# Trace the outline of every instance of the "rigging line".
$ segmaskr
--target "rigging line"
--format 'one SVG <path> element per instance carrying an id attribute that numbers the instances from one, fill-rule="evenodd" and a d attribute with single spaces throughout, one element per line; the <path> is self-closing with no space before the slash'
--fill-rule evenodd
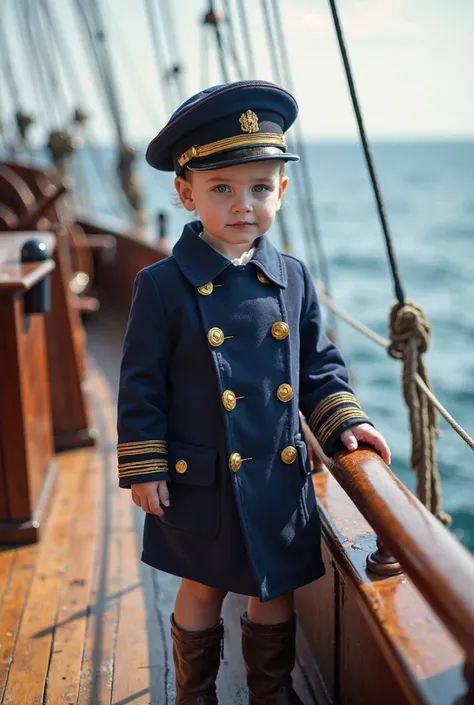
<path id="1" fill-rule="evenodd" d="M 51 113 L 54 112 L 54 118 L 59 124 L 61 119 L 59 107 L 54 98 L 49 97 L 50 86 L 45 75 L 45 68 L 41 59 L 41 54 L 39 51 L 40 41 L 35 37 L 33 28 L 35 25 L 32 15 L 33 8 L 31 0 L 29 0 L 27 4 L 24 20 L 24 27 L 26 36 L 24 39 L 25 50 L 29 50 L 32 59 L 31 72 L 37 76 L 38 84 L 34 79 L 33 82 L 37 94 L 41 96 L 39 102 L 43 104 L 43 109 L 46 129 L 51 126 Z"/>
<path id="2" fill-rule="evenodd" d="M 238 0 L 237 5 L 245 47 L 245 54 L 247 58 L 248 66 L 248 75 L 254 79 L 256 76 L 256 71 L 253 50 L 247 18 L 245 4 L 245 0 Z"/>
<path id="3" fill-rule="evenodd" d="M 9 142 L 7 134 L 7 130 L 6 119 L 4 115 L 3 107 L 5 103 L 3 99 L 3 87 L 0 81 L 0 139 L 2 146 L 0 152 L 4 152 L 6 153 L 9 149 Z"/>
<path id="4" fill-rule="evenodd" d="M 50 29 L 56 51 L 60 59 L 59 63 L 59 68 L 63 70 L 61 74 L 62 81 L 64 87 L 66 74 L 69 82 L 73 84 L 75 97 L 83 93 L 75 71 L 74 70 L 64 43 L 62 40 L 61 32 L 58 26 L 57 18 L 52 14 L 48 0 L 41 0 L 41 4 Z"/>
<path id="5" fill-rule="evenodd" d="M 180 70 L 175 76 L 175 83 L 178 94 L 178 101 L 183 102 L 186 95 L 182 70 L 183 63 L 181 57 L 180 45 L 175 30 L 175 23 L 169 0 L 161 0 L 162 10 L 164 7 L 164 25 L 167 29 L 164 33 L 166 40 L 168 40 L 168 50 L 171 61 L 172 64 L 176 64 Z M 176 56 L 176 61 L 172 58 Z"/>
<path id="6" fill-rule="evenodd" d="M 332 311 L 348 324 L 381 347 L 387 350 L 390 344 L 388 340 L 374 331 L 361 321 L 344 310 L 329 296 L 325 292 L 323 286 L 317 284 L 318 296 L 322 304 Z M 418 373 L 415 376 L 415 381 L 419 389 L 426 395 L 429 400 L 453 429 L 466 443 L 474 451 L 474 440 L 454 418 L 427 386 Z"/>
<path id="7" fill-rule="evenodd" d="M 85 103 L 82 83 L 79 79 L 77 72 L 73 68 L 69 53 L 65 45 L 57 17 L 52 12 L 47 0 L 42 0 L 53 35 L 57 50 L 61 58 L 61 63 L 65 73 L 71 81 L 75 98 Z M 90 139 L 91 128 L 89 125 L 86 132 L 90 134 L 83 135 L 84 141 L 83 145 L 97 174 L 101 179 L 103 188 L 108 190 L 111 202 L 115 203 L 119 210 L 123 208 L 123 204 L 128 202 L 122 193 L 121 189 L 113 188 L 110 177 L 104 164 L 100 153 L 93 146 Z M 77 164 L 82 168 L 83 161 L 80 154 Z"/>
<path id="8" fill-rule="evenodd" d="M 244 76 L 243 68 L 238 53 L 236 35 L 234 28 L 234 25 L 232 17 L 230 4 L 229 0 L 223 0 L 224 10 L 224 14 L 228 29 L 227 35 L 228 37 L 228 45 L 233 59 L 236 72 L 238 79 L 242 80 Z"/>
<path id="9" fill-rule="evenodd" d="M 87 24 L 89 35 L 103 85 L 105 91 L 109 102 L 109 107 L 116 127 L 119 143 L 123 143 L 123 129 L 120 110 L 112 77 L 112 69 L 107 48 L 105 44 L 106 36 L 101 16 L 99 7 L 93 0 L 89 0 L 89 8 L 90 18 L 87 18 L 87 12 L 83 10 Z M 81 0 L 77 1 L 82 8 Z M 92 28 L 94 25 L 94 32 Z"/>
<path id="10" fill-rule="evenodd" d="M 8 85 L 12 100 L 14 109 L 16 111 L 21 111 L 21 101 L 17 85 L 14 76 L 13 68 L 10 59 L 10 55 L 5 26 L 1 21 L 0 23 L 0 57 L 4 67 L 3 70 L 3 75 L 5 78 Z M 18 11 L 18 4 L 17 6 L 16 5 Z"/>
<path id="11" fill-rule="evenodd" d="M 99 101 L 103 100 L 104 92 L 108 101 L 108 97 L 107 86 L 104 80 L 103 73 L 104 69 L 101 63 L 99 55 L 97 53 L 94 37 L 86 12 L 80 3 L 80 0 L 75 0 L 75 4 L 79 15 L 82 20 L 83 30 L 86 36 L 86 41 L 88 41 L 92 52 L 92 57 L 86 50 L 86 55 L 88 59 L 92 59 L 95 63 L 95 70 L 91 65 L 92 76 L 93 82 L 96 88 Z M 106 106 L 106 111 L 110 110 L 113 121 L 114 119 L 113 111 L 109 102 Z"/>
<path id="12" fill-rule="evenodd" d="M 276 49 L 275 40 L 272 27 L 268 5 L 266 0 L 261 0 L 261 6 L 267 34 L 268 40 L 270 47 L 270 58 L 272 65 L 274 74 L 280 84 L 282 83 L 282 73 L 280 69 L 279 58 L 279 53 Z"/>
<path id="13" fill-rule="evenodd" d="M 63 84 L 59 75 L 58 65 L 55 61 L 55 47 L 54 42 L 47 41 L 48 35 L 48 30 L 44 25 L 40 5 L 37 3 L 32 3 L 36 11 L 36 24 L 38 35 L 43 37 L 43 41 L 38 42 L 43 48 L 42 56 L 43 56 L 44 71 L 49 80 L 51 95 L 57 105 L 58 115 L 63 111 L 63 116 L 60 120 L 60 123 L 68 122 L 68 114 L 69 112 L 67 99 Z M 61 57 L 59 57 L 59 66 L 61 61 Z"/>
<path id="14" fill-rule="evenodd" d="M 115 82 L 114 75 L 108 42 L 108 36 L 106 32 L 99 0 L 89 0 L 89 6 L 91 15 L 95 24 L 96 32 L 96 43 L 97 51 L 101 61 L 103 79 L 107 87 L 111 108 L 118 128 L 120 143 L 124 142 L 123 135 L 123 124 L 121 111 L 119 106 L 118 93 Z"/>
<path id="15" fill-rule="evenodd" d="M 213 23 L 216 40 L 217 44 L 218 56 L 220 64 L 222 79 L 225 83 L 229 83 L 229 73 L 225 61 L 225 57 L 223 45 L 219 25 L 219 18 L 214 9 L 214 4 L 213 0 L 209 0 L 209 14 L 213 15 L 215 19 Z"/>
<path id="16" fill-rule="evenodd" d="M 74 67 L 70 57 L 69 48 L 66 48 L 66 44 L 63 40 L 62 32 L 60 27 L 60 23 L 57 17 L 51 9 L 48 0 L 41 0 L 47 18 L 50 26 L 57 52 L 60 58 L 59 66 L 63 69 L 63 83 L 67 77 L 68 82 L 72 85 L 72 90 L 75 100 L 85 104 L 83 86 Z"/>
<path id="17" fill-rule="evenodd" d="M 28 11 L 26 7 L 28 0 L 23 0 L 22 8 L 19 3 L 15 5 L 19 40 L 23 45 L 23 56 L 28 57 L 28 52 L 31 56 L 32 51 L 31 46 L 32 42 L 30 38 L 30 34 L 27 26 L 26 15 Z M 38 69 L 34 60 L 28 63 L 32 65 L 29 74 L 29 78 L 32 78 L 32 91 L 36 99 L 36 116 L 43 114 L 44 124 L 48 125 L 48 108 L 45 94 L 40 85 L 41 81 L 41 76 L 39 80 L 34 80 L 34 74 Z M 38 125 L 38 120 L 35 121 Z M 14 80 L 13 72 L 12 76 Z"/>
<path id="18" fill-rule="evenodd" d="M 166 106 L 166 110 L 169 115 L 173 112 L 173 106 L 170 98 L 168 86 L 164 80 L 165 72 L 165 68 L 160 49 L 159 35 L 157 24 L 157 19 L 153 7 L 153 0 L 144 0 L 146 13 L 148 18 L 148 22 L 151 36 L 153 50 L 159 79 L 159 83 Z"/>
<path id="19" fill-rule="evenodd" d="M 309 199 L 309 194 L 305 193 L 304 176 L 298 168 L 295 172 L 296 190 L 299 207 L 299 213 L 302 223 L 303 231 L 309 233 L 313 232 L 313 224 L 311 218 L 311 214 L 308 207 Z M 261 0 L 262 11 L 264 16 L 267 35 L 267 41 L 270 52 L 276 81 L 282 86 L 284 81 L 277 58 L 277 44 L 274 36 L 267 4 L 265 0 Z M 317 255 L 316 238 L 310 238 L 306 236 L 304 239 L 307 254 L 306 255 L 309 267 L 314 276 L 318 276 L 320 272 L 319 260 Z M 297 151 L 302 154 L 303 146 L 297 144 Z"/>
<path id="20" fill-rule="evenodd" d="M 113 90 L 110 81 L 108 80 L 106 68 L 103 62 L 103 57 L 101 57 L 99 49 L 96 42 L 96 38 L 92 29 L 91 24 L 86 11 L 81 0 L 76 0 L 76 6 L 84 25 L 95 60 L 98 73 L 102 83 L 102 87 L 107 99 L 109 109 L 115 128 L 119 142 L 123 144 L 123 134 L 122 125 L 117 103 L 114 99 Z"/>
<path id="21" fill-rule="evenodd" d="M 301 158 L 301 168 L 306 189 L 306 195 L 310 226 L 310 231 L 312 233 L 318 261 L 321 273 L 321 277 L 325 283 L 328 293 L 331 294 L 331 278 L 328 260 L 322 239 L 316 207 L 313 196 L 313 189 L 311 176 L 308 164 L 307 151 L 304 142 L 302 132 L 301 122 L 297 121 L 295 125 L 295 129 L 297 148 Z M 284 73 L 285 82 L 291 92 L 295 92 L 294 84 L 290 67 L 290 63 L 286 40 L 283 28 L 280 8 L 278 0 L 273 3 L 274 15 L 274 19 L 277 37 L 277 42 L 281 52 L 282 62 Z M 335 327 L 337 321 L 333 318 L 331 325 Z"/>
<path id="22" fill-rule="evenodd" d="M 402 306 L 405 301 L 405 295 L 398 269 L 397 262 L 381 192 L 379 186 L 372 155 L 365 129 L 349 59 L 336 5 L 335 0 L 328 0 L 330 7 L 349 90 L 362 144 L 366 162 L 376 202 L 378 215 L 383 233 L 390 265 L 396 297 Z"/>
<path id="23" fill-rule="evenodd" d="M 119 143 L 123 145 L 123 134 L 120 113 L 115 112 L 115 103 L 113 94 L 113 86 L 107 79 L 107 71 L 104 65 L 94 38 L 94 34 L 87 13 L 80 0 L 76 0 L 76 5 L 79 15 L 82 20 L 86 34 L 94 56 L 98 75 L 102 83 L 103 90 L 108 100 L 108 105 Z M 133 210 L 124 195 L 122 188 L 117 188 L 119 197 L 123 204 L 124 211 L 131 215 Z M 117 184 L 117 173 L 113 173 L 113 182 Z M 94 159 L 96 158 L 95 151 L 91 150 Z M 102 94 L 99 89 L 99 96 Z M 89 9 L 92 9 L 90 4 Z"/>
<path id="24" fill-rule="evenodd" d="M 113 26 L 115 34 L 115 38 L 118 42 L 122 51 L 117 52 L 120 57 L 126 57 L 126 60 L 122 64 L 133 80 L 131 82 L 135 89 L 139 99 L 142 103 L 142 107 L 143 111 L 150 123 L 151 131 L 155 130 L 157 125 L 162 123 L 162 119 L 156 112 L 156 110 L 148 100 L 149 90 L 141 81 L 140 72 L 136 70 L 136 65 L 133 64 L 132 53 L 127 51 L 121 34 L 118 25 L 115 21 L 113 12 L 110 12 L 110 21 Z"/>
<path id="25" fill-rule="evenodd" d="M 209 50 L 208 33 L 205 26 L 201 34 L 201 85 L 208 86 L 210 82 L 209 67 Z"/>

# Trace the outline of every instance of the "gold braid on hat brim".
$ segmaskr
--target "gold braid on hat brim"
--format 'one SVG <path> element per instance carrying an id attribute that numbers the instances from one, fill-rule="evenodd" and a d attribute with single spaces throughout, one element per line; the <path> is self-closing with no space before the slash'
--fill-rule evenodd
<path id="1" fill-rule="evenodd" d="M 277 146 L 286 151 L 286 141 L 284 136 L 276 133 L 260 133 L 236 135 L 200 146 L 192 146 L 178 158 L 178 163 L 181 168 L 193 159 L 198 158 L 205 157 L 237 147 L 244 146 Z"/>

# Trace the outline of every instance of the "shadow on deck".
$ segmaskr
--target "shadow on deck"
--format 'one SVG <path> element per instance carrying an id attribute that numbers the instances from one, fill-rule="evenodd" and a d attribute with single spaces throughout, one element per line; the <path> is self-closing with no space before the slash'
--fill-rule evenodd
<path id="1" fill-rule="evenodd" d="M 89 358 L 88 393 L 94 424 L 99 429 L 100 441 L 96 447 L 59 455 L 59 479 L 53 507 L 43 539 L 39 544 L 0 551 L 0 704 L 5 705 L 171 705 L 174 701 L 174 679 L 169 631 L 169 620 L 179 579 L 153 570 L 140 562 L 143 513 L 131 502 L 129 492 L 118 489 L 116 478 L 115 443 L 115 406 L 118 372 L 125 320 L 104 307 L 100 314 L 88 323 L 88 348 Z M 224 606 L 225 650 L 218 681 L 219 701 L 225 705 L 244 705 L 247 701 L 240 647 L 239 615 L 244 605 L 243 597 L 229 596 Z M 295 673 L 296 688 L 306 705 L 315 705 L 302 673 L 297 667 Z"/>

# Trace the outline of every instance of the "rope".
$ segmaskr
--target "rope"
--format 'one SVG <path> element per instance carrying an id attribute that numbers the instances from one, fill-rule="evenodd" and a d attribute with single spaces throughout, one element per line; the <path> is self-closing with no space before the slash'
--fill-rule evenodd
<path id="1" fill-rule="evenodd" d="M 8 42 L 8 34 L 6 30 L 6 23 L 0 22 L 0 58 L 3 65 L 2 70 L 2 78 L 8 83 L 8 87 L 11 95 L 13 106 L 16 112 L 22 111 L 21 102 L 17 82 L 10 59 L 10 48 Z"/>
<path id="2" fill-rule="evenodd" d="M 213 26 L 216 38 L 218 53 L 222 79 L 225 83 L 229 83 L 229 74 L 225 59 L 225 54 L 219 25 L 221 20 L 218 14 L 215 12 L 213 0 L 209 0 L 209 8 L 205 18 L 205 23 Z"/>
<path id="3" fill-rule="evenodd" d="M 142 73 L 134 62 L 134 54 L 129 49 L 124 41 L 119 25 L 115 19 L 115 14 L 112 10 L 109 14 L 108 20 L 111 31 L 114 35 L 115 42 L 117 45 L 117 55 L 120 59 L 123 68 L 119 73 L 127 73 L 130 78 L 130 85 L 134 88 L 137 101 L 141 103 L 142 110 L 148 121 L 151 131 L 156 130 L 156 126 L 162 123 L 162 118 L 157 112 L 150 94 L 149 86 L 142 81 Z"/>
<path id="4" fill-rule="evenodd" d="M 345 73 L 362 145 L 376 203 L 379 218 L 386 246 L 397 303 L 392 307 L 390 315 L 390 334 L 391 340 L 388 346 L 388 354 L 403 361 L 402 386 L 403 394 L 408 407 L 412 441 L 411 466 L 417 477 L 417 495 L 426 507 L 445 525 L 449 525 L 452 519 L 441 509 L 441 485 L 436 456 L 436 442 L 438 435 L 438 418 L 436 408 L 421 390 L 416 380 L 419 379 L 428 391 L 432 391 L 430 379 L 422 356 L 427 350 L 430 338 L 430 329 L 425 313 L 420 305 L 405 298 L 384 206 L 372 156 L 367 137 L 343 34 L 336 6 L 336 0 L 329 0 L 330 7 Z"/>
<path id="5" fill-rule="evenodd" d="M 441 485 L 436 456 L 436 442 L 438 435 L 438 416 L 436 410 L 429 402 L 426 396 L 420 392 L 414 379 L 417 374 L 431 392 L 432 387 L 429 375 L 422 356 L 427 351 L 430 339 L 431 330 L 422 307 L 414 301 L 406 300 L 404 304 L 396 303 L 391 309 L 389 326 L 391 342 L 388 348 L 389 355 L 396 359 L 401 359 L 403 363 L 403 372 L 402 385 L 404 397 L 409 410 L 409 416 L 412 439 L 411 466 L 417 477 L 416 494 L 423 503 L 444 525 L 451 524 L 451 519 L 441 508 Z"/>
<path id="6" fill-rule="evenodd" d="M 209 85 L 210 81 L 209 74 L 209 47 L 208 34 L 204 27 L 204 31 L 201 32 L 201 62 L 200 66 L 201 72 L 201 85 Z"/>
<path id="7" fill-rule="evenodd" d="M 391 342 L 371 329 L 365 324 L 347 312 L 335 303 L 325 292 L 322 284 L 317 284 L 318 295 L 321 302 L 349 325 L 361 333 L 381 347 L 388 350 Z M 474 451 L 474 440 L 454 418 L 442 404 L 418 373 L 417 371 L 414 378 L 416 384 L 419 389 L 458 435 L 462 438 L 469 447 Z"/>
<path id="8" fill-rule="evenodd" d="M 300 169 L 295 170 L 300 193 L 300 208 L 306 215 L 307 224 L 306 228 L 311 237 L 305 239 L 313 245 L 316 255 L 310 259 L 310 266 L 314 273 L 319 270 L 320 275 L 326 286 L 328 294 L 331 295 L 331 280 L 328 261 L 325 250 L 318 221 L 317 211 L 313 195 L 314 191 L 307 153 L 302 131 L 301 121 L 299 119 L 294 126 L 296 147 L 300 157 Z M 284 80 L 290 91 L 295 92 L 288 52 L 279 3 L 276 1 L 272 3 L 276 36 L 272 42 L 274 49 L 278 46 L 278 52 L 281 56 Z M 329 316 L 328 327 L 332 339 L 337 340 L 337 324 L 335 316 Z"/>
<path id="9" fill-rule="evenodd" d="M 166 107 L 168 114 L 172 114 L 174 107 L 173 102 L 169 93 L 169 87 L 167 83 L 163 81 L 165 73 L 165 67 L 160 46 L 159 32 L 157 24 L 157 19 L 153 9 L 153 0 L 144 0 L 150 31 L 157 70 Z"/>
<path id="10" fill-rule="evenodd" d="M 381 191 L 379 187 L 375 169 L 364 125 L 346 46 L 337 10 L 335 0 L 328 0 L 332 14 L 336 33 L 352 103 L 356 118 L 368 170 L 376 202 L 381 227 L 384 235 L 394 286 L 396 297 L 400 304 L 404 304 L 405 296 L 400 277 L 384 206 Z"/>
<path id="11" fill-rule="evenodd" d="M 244 5 L 245 0 L 238 0 L 237 4 L 241 29 L 242 31 L 245 47 L 245 54 L 247 58 L 248 66 L 248 76 L 252 78 L 256 77 L 255 62 L 249 28 L 249 23 L 247 19 L 245 4 Z"/>
<path id="12" fill-rule="evenodd" d="M 243 79 L 244 74 L 237 47 L 238 46 L 232 17 L 230 4 L 229 0 L 223 0 L 224 12 L 224 16 L 227 23 L 228 31 L 227 33 L 228 37 L 228 46 L 233 59 L 236 74 L 239 80 Z"/>
<path id="13" fill-rule="evenodd" d="M 175 23 L 169 0 L 158 0 L 157 4 L 160 5 L 163 15 L 163 24 L 165 28 L 164 34 L 165 38 L 168 42 L 168 50 L 170 57 L 170 62 L 175 70 L 171 71 L 174 79 L 177 92 L 178 102 L 183 102 L 187 94 L 185 89 L 182 68 L 180 46 L 175 29 Z M 172 57 L 176 55 L 176 60 Z"/>

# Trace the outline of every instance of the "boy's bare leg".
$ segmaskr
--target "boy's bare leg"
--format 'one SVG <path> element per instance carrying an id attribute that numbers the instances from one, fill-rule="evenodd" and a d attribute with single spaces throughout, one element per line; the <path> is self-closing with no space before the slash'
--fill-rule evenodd
<path id="1" fill-rule="evenodd" d="M 255 623 L 271 625 L 272 624 L 279 624 L 287 621 L 293 617 L 294 607 L 293 591 L 280 596 L 268 602 L 263 603 L 256 597 L 249 597 L 248 602 L 247 614 L 250 621 Z"/>
<path id="2" fill-rule="evenodd" d="M 174 610 L 174 619 L 176 624 L 181 628 L 187 631 L 200 631 L 214 627 L 220 620 L 222 605 L 227 593 L 221 590 L 203 585 L 188 579 L 182 579 L 180 587 L 176 598 Z"/>

